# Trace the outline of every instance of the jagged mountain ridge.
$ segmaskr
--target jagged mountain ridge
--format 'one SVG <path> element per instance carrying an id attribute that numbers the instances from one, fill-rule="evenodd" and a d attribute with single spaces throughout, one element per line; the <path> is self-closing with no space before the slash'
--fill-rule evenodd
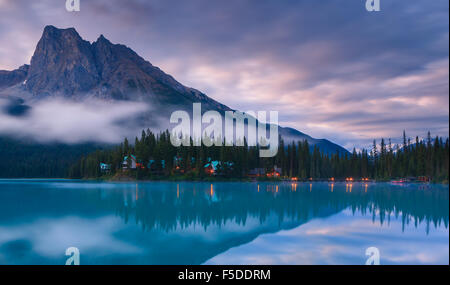
<path id="1" fill-rule="evenodd" d="M 112 43 L 102 35 L 93 43 L 83 40 L 74 28 L 60 29 L 53 26 L 46 26 L 33 54 L 30 65 L 25 65 L 14 71 L 0 71 L 0 96 L 20 94 L 20 97 L 31 102 L 50 97 L 61 97 L 79 100 L 92 97 L 104 100 L 122 100 L 150 102 L 163 112 L 178 109 L 192 110 L 192 103 L 201 101 L 203 110 L 215 110 L 222 112 L 232 109 L 214 100 L 197 90 L 183 85 L 170 76 L 141 57 L 132 50 L 124 45 Z M 321 150 L 329 153 L 346 152 L 344 148 L 326 140 L 315 139 L 294 129 L 280 127 L 279 132 L 286 141 L 307 140 L 312 145 L 318 146 Z M 151 114 L 145 114 L 147 122 L 151 121 Z"/>
<path id="2" fill-rule="evenodd" d="M 142 58 L 129 48 L 119 44 L 113 44 L 102 35 L 92 44 L 82 39 L 74 28 L 60 29 L 53 26 L 46 26 L 32 58 L 25 87 L 35 97 L 44 97 L 58 95 L 73 97 L 82 97 L 88 95 L 104 99 L 123 100 L 151 100 L 155 103 L 177 105 L 183 105 L 196 100 L 200 100 L 211 107 L 221 110 L 228 110 L 229 108 L 211 99 L 197 90 L 183 86 L 172 77 Z"/>

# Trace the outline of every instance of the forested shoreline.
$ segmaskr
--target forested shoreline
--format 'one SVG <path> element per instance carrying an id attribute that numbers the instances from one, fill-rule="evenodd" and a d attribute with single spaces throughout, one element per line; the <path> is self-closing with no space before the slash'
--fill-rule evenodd
<path id="1" fill-rule="evenodd" d="M 119 145 L 109 149 L 96 151 L 81 158 L 78 162 L 71 166 L 68 174 L 69 178 L 83 178 L 90 179 L 122 177 L 128 177 L 132 179 L 173 179 L 198 180 L 207 179 L 212 176 L 205 170 L 205 166 L 212 161 L 218 161 L 220 165 L 213 175 L 222 179 L 248 179 L 253 169 L 264 169 L 268 173 L 275 169 L 279 169 L 280 173 L 279 178 L 283 178 L 303 180 L 344 179 L 351 177 L 355 179 L 367 179 L 383 181 L 408 177 L 426 177 L 427 181 L 442 183 L 448 183 L 449 159 L 449 139 L 438 137 L 432 138 L 430 132 L 426 139 L 410 139 L 403 132 L 403 144 L 392 144 L 390 139 L 382 139 L 378 142 L 374 140 L 372 149 L 343 153 L 329 154 L 321 152 L 318 148 L 309 145 L 307 141 L 286 144 L 281 138 L 277 155 L 272 158 L 259 158 L 259 146 L 233 146 L 229 147 L 213 146 L 186 146 L 174 147 L 170 141 L 170 135 L 168 131 L 157 134 L 143 130 L 140 138 L 136 137 L 133 145 L 126 139 Z M 124 169 L 124 158 L 130 159 L 135 157 L 138 167 L 134 169 Z M 108 171 L 102 171 L 99 166 L 102 163 L 109 165 Z"/>
<path id="2" fill-rule="evenodd" d="M 15 138 L 0 136 L 0 178 L 64 178 L 68 177 L 68 169 L 82 157 L 97 150 L 101 150 L 110 147 L 110 146 L 93 143 L 78 144 L 48 143 L 38 143 L 30 139 L 20 138 Z"/>

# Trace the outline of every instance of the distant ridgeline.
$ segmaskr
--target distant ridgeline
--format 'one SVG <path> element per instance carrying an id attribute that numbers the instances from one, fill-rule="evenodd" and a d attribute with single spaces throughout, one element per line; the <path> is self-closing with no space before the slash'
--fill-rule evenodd
<path id="1" fill-rule="evenodd" d="M 295 180 L 318 179 L 371 179 L 384 180 L 400 178 L 417 178 L 421 177 L 422 181 L 448 182 L 449 162 L 449 140 L 437 137 L 432 139 L 430 133 L 427 139 L 421 141 L 417 136 L 414 144 L 404 135 L 403 145 L 394 145 L 382 139 L 379 145 L 374 141 L 373 147 L 370 151 L 364 150 L 347 154 L 327 154 L 314 146 L 312 151 L 307 141 L 301 141 L 287 145 L 281 139 L 277 156 L 270 158 L 260 158 L 258 147 L 239 146 L 225 147 L 216 146 L 206 147 L 185 146 L 177 147 L 171 145 L 169 131 L 156 135 L 148 130 L 142 132 L 141 138 L 136 138 L 133 146 L 127 139 L 118 146 L 84 156 L 70 168 L 69 176 L 73 178 L 94 178 L 107 177 L 143 179 L 178 177 L 184 179 L 202 179 L 211 176 L 218 176 L 224 178 L 287 178 Z"/>
<path id="2" fill-rule="evenodd" d="M 96 150 L 107 147 L 96 144 L 83 144 L 71 145 L 55 143 L 49 144 L 41 144 L 5 137 L 0 136 L 0 178 L 64 178 L 68 176 L 69 167 L 78 161 L 81 156 L 89 154 Z"/>

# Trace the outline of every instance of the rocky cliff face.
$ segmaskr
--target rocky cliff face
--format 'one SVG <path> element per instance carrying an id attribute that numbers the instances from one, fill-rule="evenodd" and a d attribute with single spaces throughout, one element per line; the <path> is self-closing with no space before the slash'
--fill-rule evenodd
<path id="1" fill-rule="evenodd" d="M 75 98 L 81 98 L 85 96 L 93 96 L 103 99 L 149 101 L 156 104 L 181 106 L 189 105 L 193 102 L 202 102 L 210 108 L 221 110 L 229 110 L 229 108 L 215 101 L 198 91 L 184 86 L 175 80 L 172 76 L 168 75 L 141 57 L 128 47 L 118 44 L 113 44 L 102 35 L 92 44 L 82 39 L 75 29 L 59 29 L 52 26 L 46 26 L 42 36 L 38 43 L 27 74 L 25 87 L 36 99 L 51 96 L 62 96 Z"/>
<path id="2" fill-rule="evenodd" d="M 74 28 L 66 29 L 58 29 L 52 26 L 47 26 L 44 30 L 42 37 L 38 43 L 30 64 L 26 85 L 26 89 L 36 96 L 42 97 L 57 94 L 62 94 L 68 96 L 83 92 L 88 92 L 97 85 L 100 79 L 95 62 L 90 43 L 83 40 Z"/>

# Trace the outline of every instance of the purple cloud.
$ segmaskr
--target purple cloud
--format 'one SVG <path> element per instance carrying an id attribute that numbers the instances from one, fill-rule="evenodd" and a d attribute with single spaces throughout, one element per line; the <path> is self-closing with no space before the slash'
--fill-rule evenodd
<path id="1" fill-rule="evenodd" d="M 361 147 L 367 146 L 373 138 L 386 137 L 399 138 L 404 128 L 409 134 L 424 136 L 429 129 L 436 135 L 448 136 L 449 60 L 449 2 L 444 0 L 431 1 L 383 1 L 381 13 L 368 13 L 361 0 L 343 1 L 336 0 L 322 1 L 307 0 L 301 1 L 214 1 L 200 0 L 184 1 L 164 0 L 150 1 L 81 1 L 81 13 L 67 13 L 61 1 L 47 1 L 0 0 L 0 69 L 13 69 L 29 61 L 44 26 L 50 24 L 60 27 L 75 27 L 84 38 L 93 41 L 102 33 L 113 42 L 125 44 L 184 84 L 199 89 L 218 101 L 240 110 L 279 110 L 281 124 L 294 127 L 315 137 L 325 137 L 350 148 L 354 145 Z"/>

